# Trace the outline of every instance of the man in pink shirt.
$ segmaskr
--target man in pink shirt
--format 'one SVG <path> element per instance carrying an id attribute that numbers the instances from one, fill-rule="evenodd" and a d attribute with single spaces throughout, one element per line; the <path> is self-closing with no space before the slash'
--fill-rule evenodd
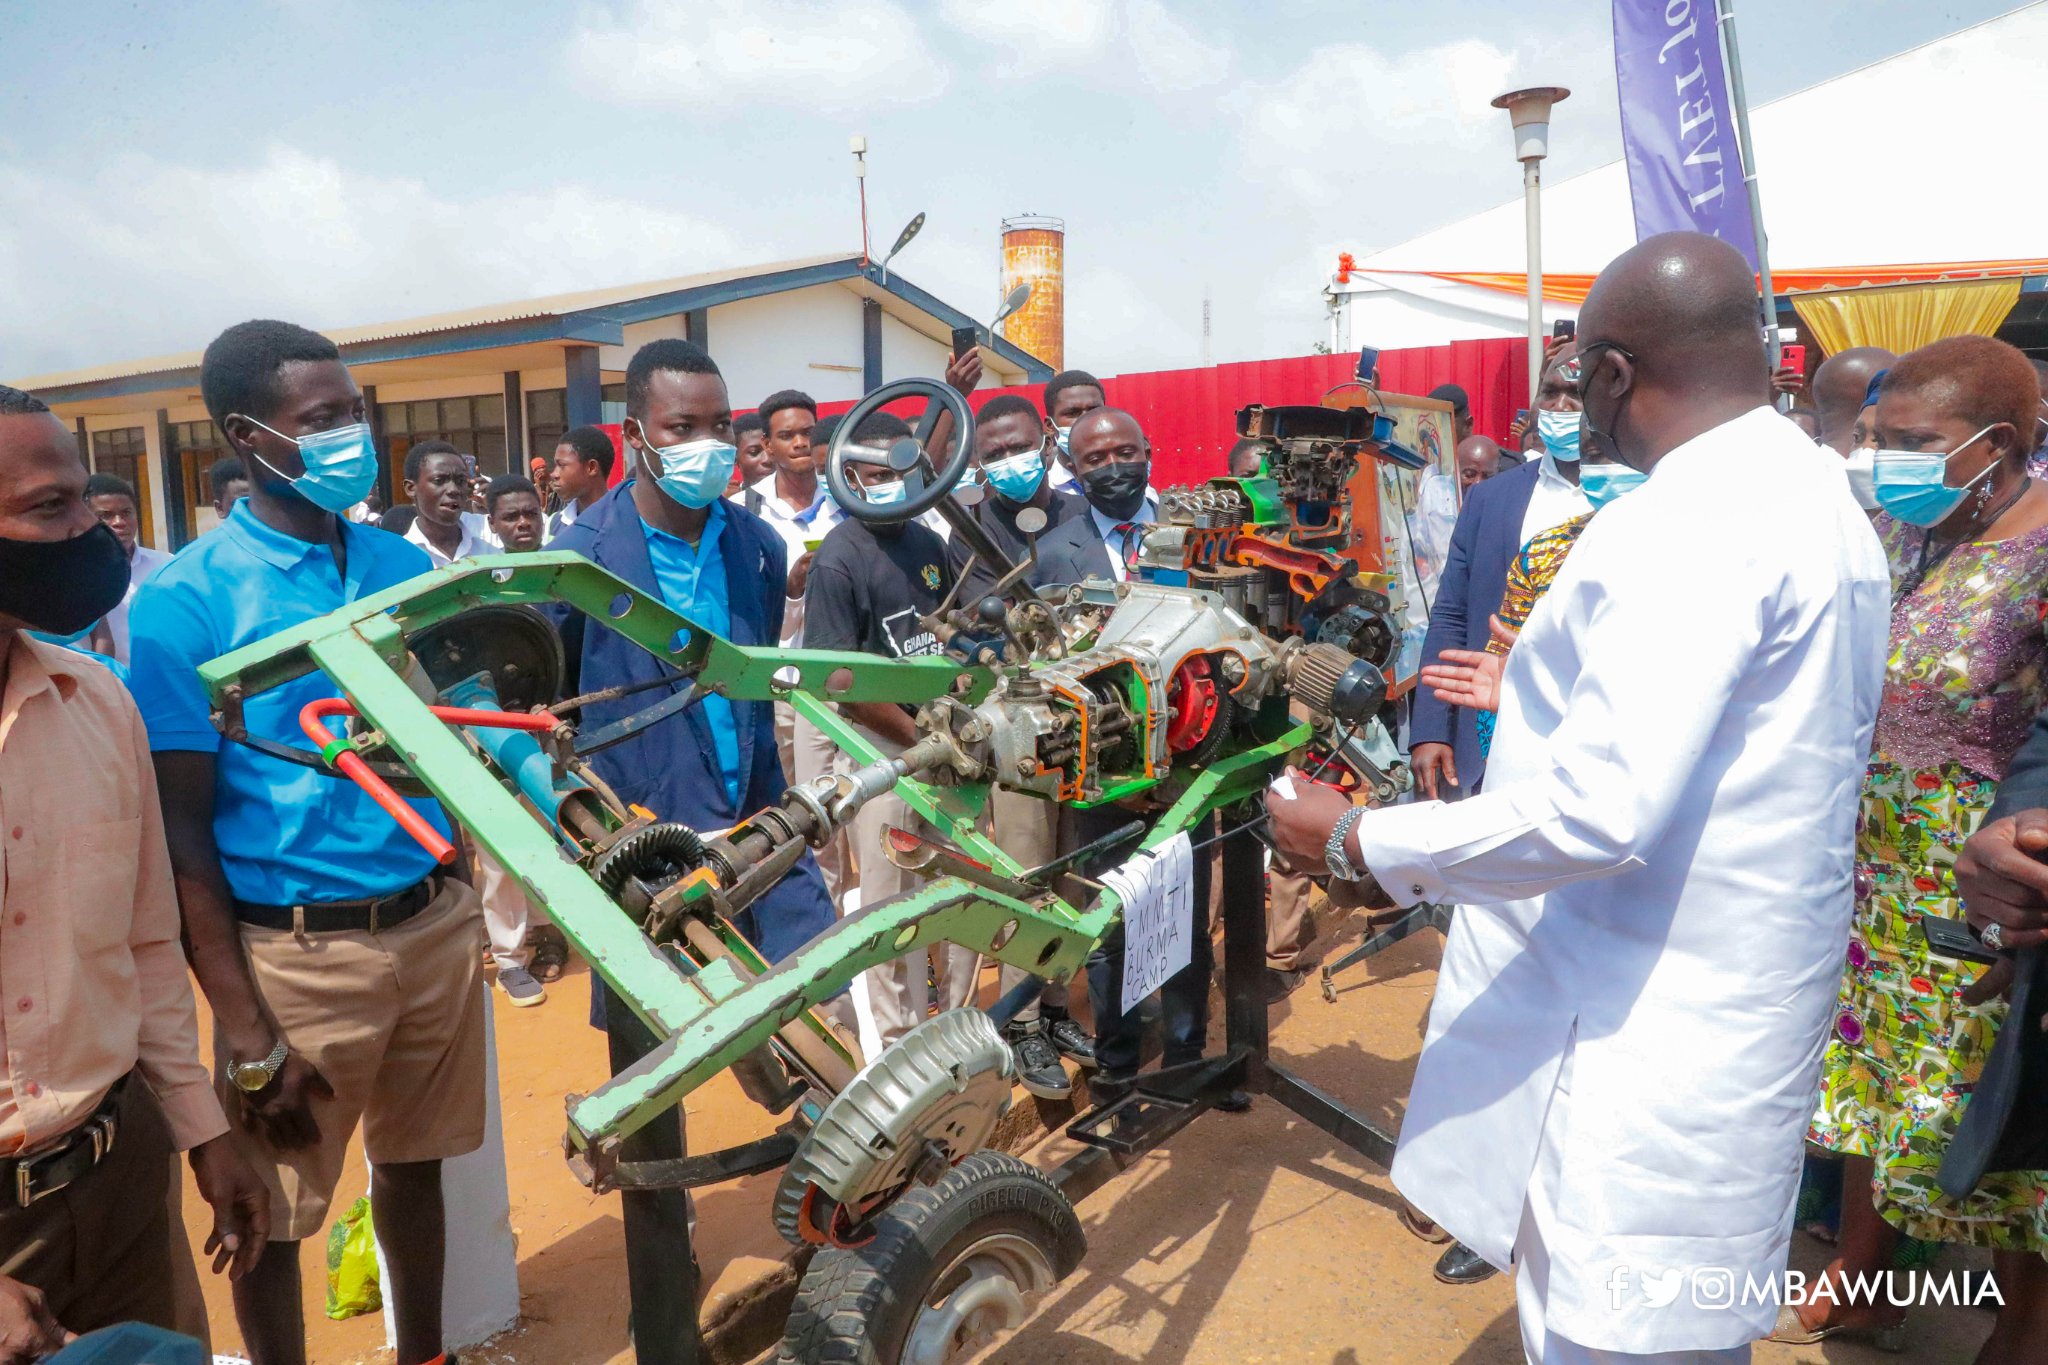
<path id="1" fill-rule="evenodd" d="M 95 660 L 27 634 L 70 635 L 120 602 L 128 583 L 128 556 L 84 501 L 86 477 L 71 432 L 36 399 L 0 385 L 0 1003 L 0 1347 L 8 1359 L 39 1359 L 76 1334 L 126 1320 L 174 1326 L 172 1246 L 185 1232 L 170 1216 L 168 1155 L 188 1151 L 195 1182 L 216 1216 L 206 1249 L 237 1278 L 257 1262 L 268 1237 L 268 1202 L 264 1188 L 226 1140 L 227 1122 L 199 1055 L 196 1016 L 146 736 L 134 703 L 113 674 Z"/>

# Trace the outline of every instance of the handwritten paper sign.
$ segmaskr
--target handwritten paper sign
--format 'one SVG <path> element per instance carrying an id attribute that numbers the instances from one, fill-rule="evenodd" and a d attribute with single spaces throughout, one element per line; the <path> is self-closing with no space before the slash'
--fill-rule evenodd
<path id="1" fill-rule="evenodd" d="M 1193 855 L 1189 836 L 1183 832 L 1151 852 L 1141 854 L 1102 877 L 1103 883 L 1117 894 L 1123 906 L 1125 949 L 1121 1008 L 1126 1014 L 1191 961 L 1194 926 L 1193 887 Z"/>

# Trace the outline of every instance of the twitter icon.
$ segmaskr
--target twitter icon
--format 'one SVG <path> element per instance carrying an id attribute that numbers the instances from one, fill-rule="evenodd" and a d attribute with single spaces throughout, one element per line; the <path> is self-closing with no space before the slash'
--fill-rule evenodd
<path id="1" fill-rule="evenodd" d="M 1672 1269 L 1660 1274 L 1644 1273 L 1640 1282 L 1645 1301 L 1650 1308 L 1659 1309 L 1669 1306 L 1675 1301 L 1684 1284 L 1684 1272 L 1679 1269 Z"/>

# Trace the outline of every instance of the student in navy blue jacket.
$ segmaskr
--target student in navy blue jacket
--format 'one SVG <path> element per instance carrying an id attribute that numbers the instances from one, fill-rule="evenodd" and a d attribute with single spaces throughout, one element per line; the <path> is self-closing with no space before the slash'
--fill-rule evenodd
<path id="1" fill-rule="evenodd" d="M 723 495 L 734 461 L 729 397 L 721 374 L 706 352 L 690 342 L 667 338 L 637 351 L 627 371 L 626 479 L 559 533 L 547 548 L 575 551 L 704 627 L 740 645 L 775 645 L 781 636 L 786 562 L 783 540 L 760 519 Z M 781 798 L 787 786 L 774 739 L 772 704 L 711 696 L 593 759 L 596 769 L 624 801 L 641 804 L 661 818 L 701 829 L 722 829 Z M 782 882 L 737 918 L 736 926 L 772 962 L 785 958 L 831 924 L 835 915 L 818 869 L 808 851 Z M 562 627 L 573 693 L 648 681 L 667 671 L 654 656 L 581 613 L 570 613 Z M 586 707 L 580 721 L 587 732 L 661 701 L 673 686 Z M 593 1022 L 601 1021 L 601 992 L 594 992 Z"/>

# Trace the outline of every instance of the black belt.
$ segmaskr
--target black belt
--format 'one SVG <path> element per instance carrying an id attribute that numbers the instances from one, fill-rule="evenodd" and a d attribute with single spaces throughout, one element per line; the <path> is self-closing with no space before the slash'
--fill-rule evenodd
<path id="1" fill-rule="evenodd" d="M 281 905 L 261 904 L 235 899 L 236 918 L 243 922 L 263 928 L 301 933 L 367 932 L 377 933 L 407 921 L 430 905 L 440 890 L 443 877 L 438 872 L 413 885 L 383 897 L 358 900 Z"/>
<path id="2" fill-rule="evenodd" d="M 63 1139 L 59 1145 L 35 1155 L 0 1160 L 0 1177 L 19 1208 L 25 1208 L 79 1180 L 112 1152 L 118 1130 L 118 1110 L 126 1080 L 125 1076 L 110 1088 L 92 1116 Z"/>

